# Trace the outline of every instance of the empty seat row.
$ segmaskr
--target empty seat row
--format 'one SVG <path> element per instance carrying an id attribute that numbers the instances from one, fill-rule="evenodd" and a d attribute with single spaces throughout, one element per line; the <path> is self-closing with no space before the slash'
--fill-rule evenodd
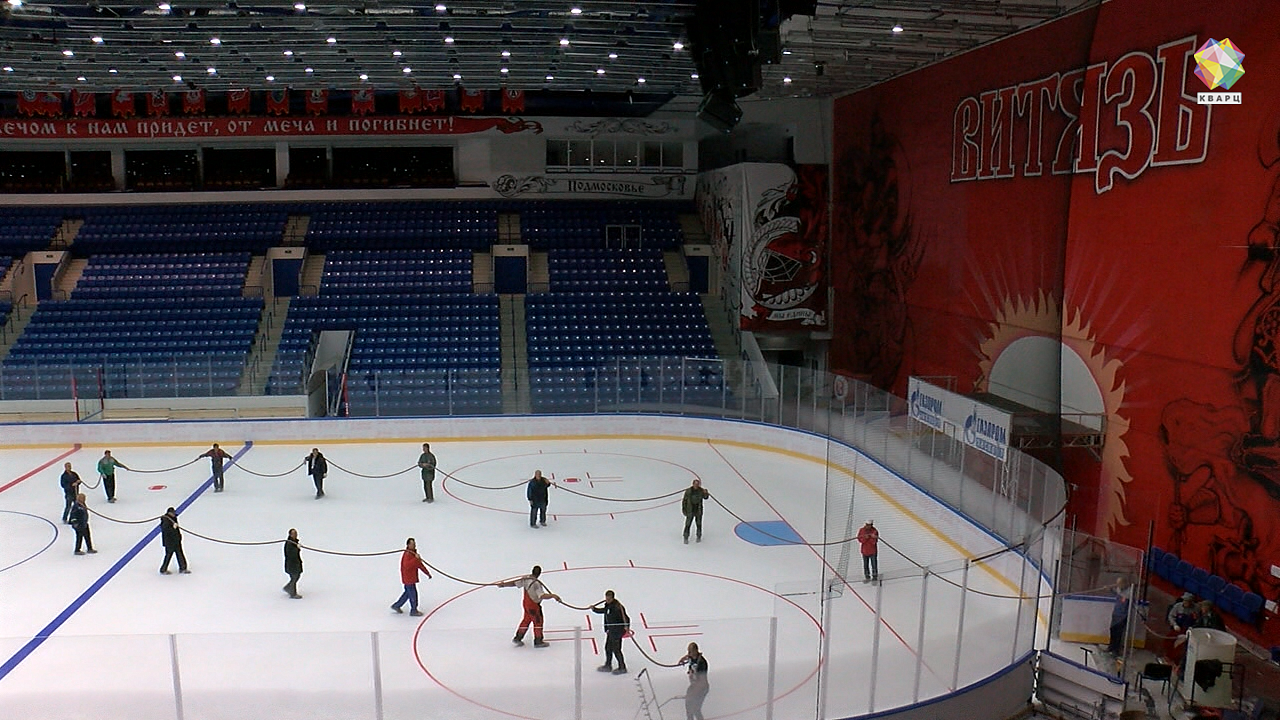
<path id="1" fill-rule="evenodd" d="M 1246 590 L 1220 576 L 1212 574 L 1204 569 L 1193 566 L 1190 562 L 1180 559 L 1176 554 L 1153 547 L 1148 561 L 1150 569 L 1160 577 L 1177 587 L 1204 599 L 1211 601 L 1226 613 L 1248 624 L 1255 624 L 1261 620 L 1266 599 L 1260 594 Z"/>

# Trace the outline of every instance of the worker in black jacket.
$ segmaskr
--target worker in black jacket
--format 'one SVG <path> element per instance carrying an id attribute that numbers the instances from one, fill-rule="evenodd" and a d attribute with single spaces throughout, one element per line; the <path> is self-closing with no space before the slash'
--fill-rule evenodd
<path id="1" fill-rule="evenodd" d="M 606 657 L 605 664 L 597 668 L 600 672 L 611 672 L 615 674 L 625 674 L 627 670 L 622 652 L 622 642 L 629 627 L 629 618 L 622 603 L 616 599 L 614 591 L 607 590 L 603 601 L 595 604 L 591 608 L 593 612 L 604 615 L 604 629 L 606 634 L 605 651 Z M 614 656 L 617 660 L 617 669 L 611 667 Z"/>
<path id="2" fill-rule="evenodd" d="M 76 501 L 76 497 L 79 492 L 79 488 L 81 484 L 81 479 L 78 474 L 72 470 L 72 465 L 69 461 L 64 464 L 64 471 L 60 477 L 60 485 L 64 493 L 64 509 L 62 519 L 63 524 L 70 524 L 70 517 L 71 511 Z"/>
<path id="3" fill-rule="evenodd" d="M 297 594 L 297 584 L 303 571 L 303 565 L 297 529 L 289 529 L 287 538 L 284 542 L 284 569 L 289 578 L 289 582 L 282 588 L 292 599 L 300 599 L 301 595 Z"/>
<path id="4" fill-rule="evenodd" d="M 163 546 L 165 550 L 165 556 L 160 569 L 161 574 L 170 574 L 168 567 L 170 561 L 176 554 L 180 574 L 189 574 L 188 565 L 182 547 L 182 539 L 175 508 L 169 507 L 165 514 L 161 516 L 159 525 Z"/>
<path id="5" fill-rule="evenodd" d="M 327 473 L 328 466 L 327 461 L 321 452 L 317 448 L 313 448 L 310 454 L 306 457 L 307 469 L 308 474 L 312 477 L 316 490 L 316 499 L 324 497 L 323 481 Z"/>
<path id="6" fill-rule="evenodd" d="M 541 470 L 535 470 L 534 476 L 527 482 L 526 493 L 530 506 L 530 526 L 534 528 L 539 527 L 539 520 L 542 527 L 546 527 L 546 511 L 548 503 L 548 489 L 551 485 L 551 481 L 542 475 Z"/>
<path id="7" fill-rule="evenodd" d="M 86 503 L 86 496 L 82 493 L 78 493 L 70 513 L 70 523 L 76 535 L 74 555 L 84 555 L 86 551 L 82 551 L 82 542 L 86 547 L 88 553 L 94 555 L 97 551 L 93 548 L 89 526 L 89 515 Z"/>

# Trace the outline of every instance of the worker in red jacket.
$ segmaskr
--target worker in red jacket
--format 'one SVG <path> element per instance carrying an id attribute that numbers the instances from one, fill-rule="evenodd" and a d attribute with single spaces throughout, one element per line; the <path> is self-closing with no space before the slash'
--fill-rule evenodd
<path id="1" fill-rule="evenodd" d="M 864 582 L 869 582 L 878 579 L 878 563 L 877 558 L 879 534 L 872 519 L 868 519 L 863 527 L 859 529 L 856 538 L 859 543 L 863 561 L 864 577 Z"/>
<path id="2" fill-rule="evenodd" d="M 398 600 L 389 607 L 397 613 L 403 613 L 402 607 L 407 600 L 411 606 L 410 616 L 422 616 L 418 608 L 419 601 L 418 597 L 417 586 L 419 579 L 418 572 L 425 573 L 428 579 L 432 577 L 416 549 L 416 543 L 414 538 L 407 538 L 406 547 L 402 554 L 400 565 L 401 578 L 404 586 L 404 591 Z"/>

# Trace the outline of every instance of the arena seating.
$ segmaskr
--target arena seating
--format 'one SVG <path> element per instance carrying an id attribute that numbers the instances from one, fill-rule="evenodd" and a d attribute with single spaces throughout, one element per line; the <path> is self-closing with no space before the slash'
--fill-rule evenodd
<path id="1" fill-rule="evenodd" d="M 290 213 L 289 206 L 278 204 L 221 204 L 215 205 L 141 206 L 112 206 L 89 208 L 80 211 L 86 221 L 75 239 L 73 250 L 80 255 L 112 253 L 165 253 L 177 247 L 189 252 L 216 252 L 241 251 L 261 254 L 269 247 L 280 244 L 285 224 Z"/>
<path id="2" fill-rule="evenodd" d="M 333 295 L 386 292 L 388 288 L 394 288 L 396 292 L 432 293 L 450 292 L 469 293 L 472 288 L 472 254 L 470 250 L 438 250 L 427 252 L 419 250 L 383 250 L 379 251 L 335 251 L 325 255 L 325 269 L 321 284 L 322 293 Z"/>
<path id="3" fill-rule="evenodd" d="M 356 247 L 391 249 L 451 248 L 485 251 L 498 239 L 498 203 L 485 201 L 443 202 L 387 202 L 319 203 L 297 206 L 295 212 L 310 215 L 306 241 L 309 247 L 321 252 Z"/>
<path id="4" fill-rule="evenodd" d="M 249 253 L 122 255 L 91 257 L 80 282 L 68 301 L 42 301 L 4 362 L 6 399 L 71 398 L 73 374 L 77 383 L 100 386 L 106 397 L 131 397 L 233 395 L 255 336 L 263 301 L 259 298 L 242 298 L 240 293 L 249 261 Z"/>
<path id="5" fill-rule="evenodd" d="M 299 393 L 312 331 L 342 329 L 356 330 L 348 374 L 347 396 L 351 415 L 458 414 L 498 412 L 501 408 L 498 296 L 471 294 L 471 252 L 467 250 L 367 250 L 334 252 L 327 256 L 319 295 L 294 297 L 268 385 L 268 393 Z"/>
<path id="6" fill-rule="evenodd" d="M 35 208 L 0 208 L 0 255 L 6 258 L 22 256 L 27 252 L 46 249 L 63 220 L 63 211 L 59 209 Z"/>
<path id="7" fill-rule="evenodd" d="M 588 201 L 532 201 L 518 204 L 511 209 L 520 214 L 522 239 L 536 250 L 555 248 L 606 248 L 607 227 L 629 225 L 642 227 L 640 245 L 647 248 L 674 249 L 684 242 L 678 215 L 693 212 L 692 205 L 683 201 L 624 201 L 610 202 Z"/>
<path id="8" fill-rule="evenodd" d="M 669 288 L 661 249 L 654 248 L 629 250 L 603 249 L 553 249 L 548 251 L 548 272 L 550 291 L 555 292 L 662 292 Z"/>
<path id="9" fill-rule="evenodd" d="M 723 379 L 717 356 L 697 294 L 660 292 L 644 293 L 590 292 L 535 294 L 526 299 L 528 355 L 533 410 L 541 412 L 578 411 L 622 403 L 721 402 Z"/>

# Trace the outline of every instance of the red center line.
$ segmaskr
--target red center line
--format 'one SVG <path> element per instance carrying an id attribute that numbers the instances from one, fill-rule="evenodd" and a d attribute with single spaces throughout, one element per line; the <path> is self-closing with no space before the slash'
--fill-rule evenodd
<path id="1" fill-rule="evenodd" d="M 82 448 L 82 444 L 76 443 L 72 448 L 53 458 L 43 464 L 20 476 L 6 484 L 0 487 L 0 492 L 10 489 L 25 480 L 75 453 Z"/>
<path id="2" fill-rule="evenodd" d="M 719 450 L 709 438 L 706 442 L 713 450 L 757 496 L 771 510 L 784 522 L 788 521 Z M 938 675 L 909 643 L 903 639 L 882 615 L 880 622 L 908 651 L 917 656 L 919 660 L 937 679 L 942 680 Z M 821 562 L 837 577 L 841 576 L 812 545 L 805 544 L 807 548 L 816 555 Z M 871 606 L 846 579 L 843 584 L 860 600 L 869 611 L 875 612 Z"/>

